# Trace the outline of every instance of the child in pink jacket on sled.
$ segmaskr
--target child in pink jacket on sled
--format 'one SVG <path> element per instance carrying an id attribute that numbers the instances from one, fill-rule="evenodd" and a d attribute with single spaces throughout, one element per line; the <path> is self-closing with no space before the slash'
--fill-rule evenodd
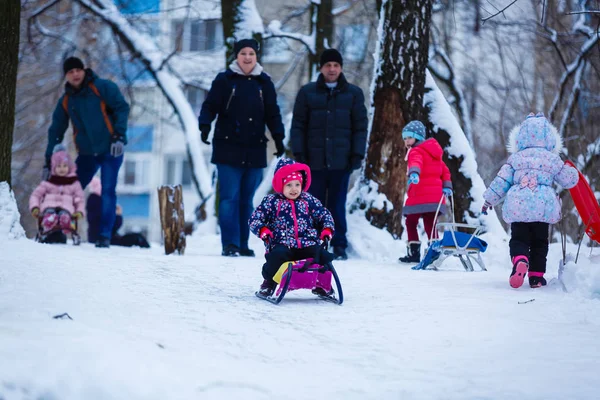
<path id="1" fill-rule="evenodd" d="M 278 162 L 272 183 L 276 193 L 267 195 L 253 213 L 249 221 L 250 230 L 266 242 L 267 252 L 265 256 L 266 260 L 262 270 L 264 280 L 258 292 L 263 296 L 271 296 L 278 284 L 272 279 L 283 262 L 289 261 L 313 258 L 320 252 L 320 262 L 325 263 L 333 261 L 333 255 L 320 247 L 319 240 L 331 239 L 334 232 L 334 221 L 330 212 L 323 206 L 319 200 L 307 192 L 311 182 L 310 168 L 306 165 L 287 158 L 283 158 Z M 327 296 L 333 294 L 333 288 L 326 292 L 322 287 L 318 287 L 312 291 L 316 295 Z"/>
<path id="2" fill-rule="evenodd" d="M 82 218 L 84 207 L 84 192 L 76 174 L 76 166 L 63 146 L 59 144 L 55 148 L 51 160 L 51 175 L 49 179 L 40 183 L 30 196 L 29 207 L 31 214 L 36 218 L 41 217 L 42 234 L 51 232 L 59 227 L 65 234 L 76 232 L 76 225 L 74 219 Z"/>

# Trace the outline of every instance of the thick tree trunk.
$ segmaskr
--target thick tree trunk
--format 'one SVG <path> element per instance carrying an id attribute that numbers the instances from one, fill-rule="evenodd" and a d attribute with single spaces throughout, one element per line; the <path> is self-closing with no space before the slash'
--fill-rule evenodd
<path id="1" fill-rule="evenodd" d="M 160 216 L 164 238 L 165 254 L 168 255 L 177 251 L 179 255 L 183 255 L 186 247 L 184 210 L 182 192 L 182 185 L 175 186 L 163 186 L 158 188 L 158 192 Z"/>
<path id="2" fill-rule="evenodd" d="M 4 0 L 0 6 L 0 54 L 3 54 L 0 58 L 0 182 L 5 181 L 11 184 L 11 152 L 15 115 L 15 101 L 18 63 L 20 24 L 20 14 L 21 4 L 20 0 Z"/>
<path id="3" fill-rule="evenodd" d="M 380 27 L 379 64 L 374 77 L 374 89 L 373 98 L 374 112 L 367 153 L 366 167 L 360 184 L 369 191 L 375 190 L 381 195 L 386 195 L 383 204 L 359 198 L 359 207 L 366 210 L 366 215 L 372 224 L 381 228 L 385 227 L 394 237 L 399 238 L 402 232 L 402 210 L 406 187 L 406 163 L 404 159 L 406 151 L 401 135 L 402 129 L 408 121 L 423 119 L 424 113 L 423 101 L 428 53 L 432 0 L 383 0 Z"/>
<path id="4" fill-rule="evenodd" d="M 312 81 L 319 71 L 319 63 L 320 57 L 323 51 L 331 46 L 333 42 L 334 20 L 333 22 L 332 10 L 333 0 L 320 0 L 320 2 L 314 1 L 311 5 L 311 32 L 316 31 L 315 40 L 315 53 L 309 55 L 310 59 L 309 80 Z"/>

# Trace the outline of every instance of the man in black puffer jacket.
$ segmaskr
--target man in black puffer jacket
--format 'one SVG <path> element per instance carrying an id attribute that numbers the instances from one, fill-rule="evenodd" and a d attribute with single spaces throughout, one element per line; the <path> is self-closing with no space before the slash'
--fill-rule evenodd
<path id="1" fill-rule="evenodd" d="M 363 92 L 359 87 L 348 83 L 342 71 L 343 61 L 341 54 L 336 49 L 328 49 L 323 52 L 320 59 L 320 73 L 316 82 L 312 82 L 302 87 L 297 96 L 294 108 L 291 132 L 292 149 L 296 160 L 309 165 L 312 172 L 312 184 L 309 191 L 323 203 L 332 213 L 335 223 L 335 235 L 331 241 L 337 259 L 346 259 L 347 240 L 346 236 L 347 228 L 345 207 L 350 175 L 352 171 L 359 168 L 365 155 L 368 121 Z"/>

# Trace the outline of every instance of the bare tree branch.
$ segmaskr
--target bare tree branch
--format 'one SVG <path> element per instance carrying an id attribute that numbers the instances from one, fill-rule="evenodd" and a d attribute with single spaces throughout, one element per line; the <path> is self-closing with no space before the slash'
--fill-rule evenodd
<path id="1" fill-rule="evenodd" d="M 484 23 L 489 20 L 501 14 L 505 15 L 504 14 L 504 10 L 505 11 L 519 0 L 514 0 L 502 9 L 497 12 L 486 17 L 482 18 L 482 22 Z"/>

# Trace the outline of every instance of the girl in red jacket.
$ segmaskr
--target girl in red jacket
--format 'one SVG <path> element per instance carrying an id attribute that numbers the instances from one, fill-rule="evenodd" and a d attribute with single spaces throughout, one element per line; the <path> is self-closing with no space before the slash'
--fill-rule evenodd
<path id="1" fill-rule="evenodd" d="M 435 214 L 443 194 L 447 196 L 452 195 L 452 187 L 451 176 L 448 168 L 442 160 L 443 150 L 437 141 L 432 138 L 425 140 L 426 133 L 424 124 L 419 121 L 412 121 L 403 128 L 402 136 L 408 151 L 406 156 L 408 175 L 408 184 L 407 199 L 402 211 L 406 218 L 406 228 L 408 237 L 407 256 L 399 258 L 400 262 L 415 263 L 420 262 L 420 250 L 421 246 L 417 230 L 419 218 L 423 218 L 424 227 L 429 240 L 437 238 L 437 232 L 434 228 L 435 222 Z M 445 213 L 445 198 L 440 209 L 440 213 Z"/>

